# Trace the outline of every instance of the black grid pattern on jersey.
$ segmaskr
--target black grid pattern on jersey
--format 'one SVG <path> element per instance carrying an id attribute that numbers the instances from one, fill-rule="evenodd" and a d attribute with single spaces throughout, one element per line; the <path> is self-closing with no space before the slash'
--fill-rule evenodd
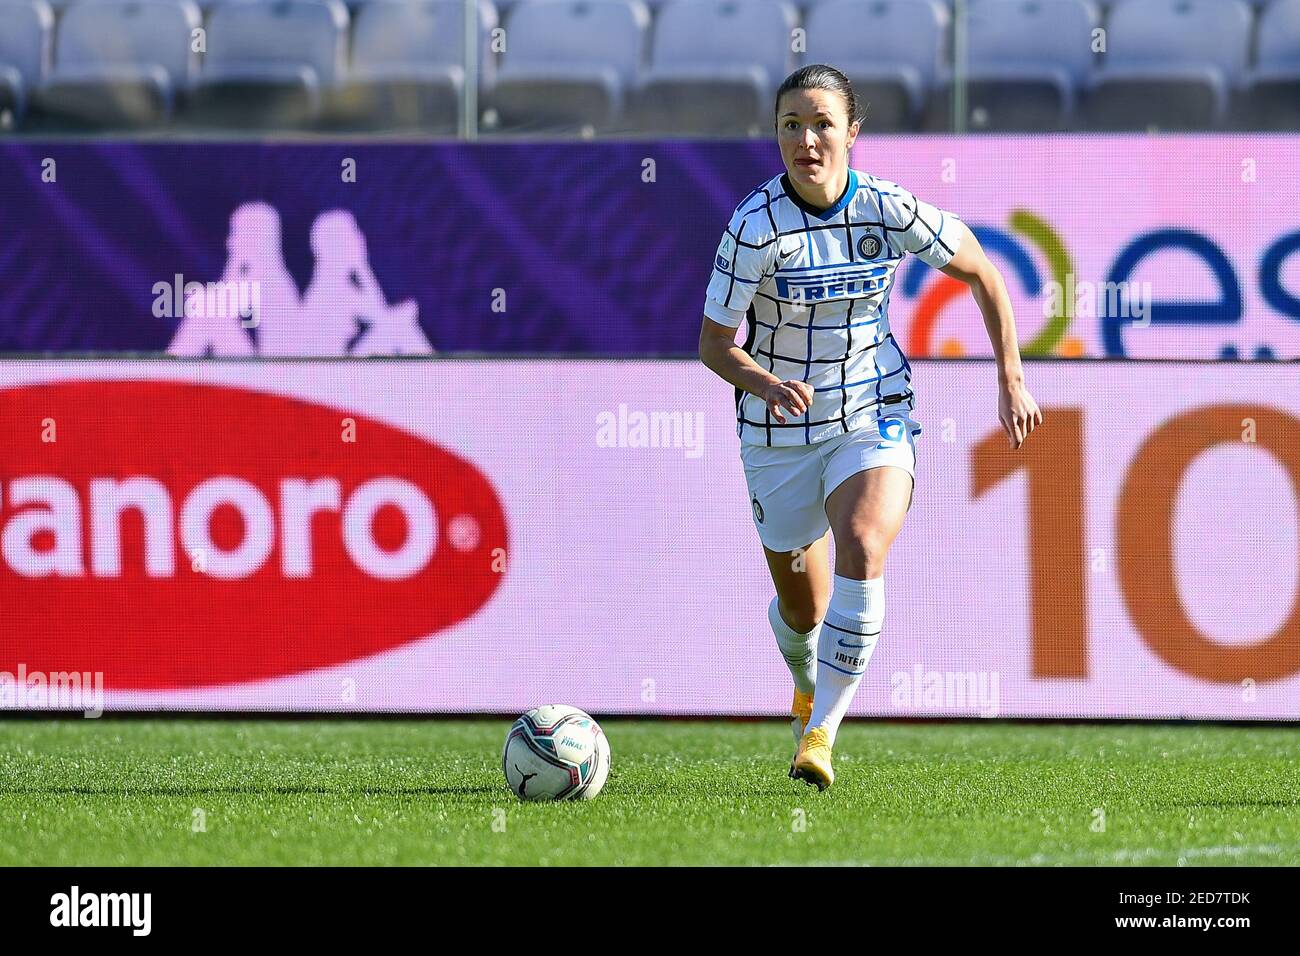
<path id="1" fill-rule="evenodd" d="M 831 418 L 798 422 L 774 422 L 765 402 L 763 420 L 748 417 L 745 403 L 751 396 L 737 388 L 738 432 L 743 435 L 744 426 L 763 429 L 766 445 L 772 445 L 772 429 L 802 427 L 808 441 L 812 427 L 838 423 L 842 433 L 847 431 L 847 420 L 870 409 L 907 402 L 910 410 L 914 405 L 910 364 L 891 332 L 854 349 L 852 324 L 858 300 L 880 299 L 879 311 L 886 314 L 893 282 L 884 291 L 840 299 L 848 304 L 843 327 L 846 334 L 844 354 L 838 358 L 814 359 L 812 354 L 816 304 L 810 304 L 804 353 L 802 357 L 775 352 L 776 331 L 783 323 L 782 305 L 793 308 L 801 304 L 755 289 L 754 296 L 772 302 L 777 312 L 776 324 L 759 320 L 751 299 L 746 315 L 749 326 L 744 349 L 748 354 L 766 357 L 768 371 L 774 374 L 777 361 L 803 366 L 806 380 L 813 365 L 840 364 L 840 414 Z M 911 194 L 891 193 L 912 216 L 905 225 L 890 225 L 884 221 L 881 191 L 865 177 L 859 177 L 857 191 L 868 190 L 875 195 L 879 219 L 850 219 L 848 206 L 840 216 L 825 222 L 811 221 L 804 206 L 784 188 L 787 179 L 783 173 L 776 190 L 772 180 L 755 189 L 739 206 L 762 194 L 763 200 L 744 213 L 739 229 L 733 233 L 729 223 L 726 230 L 739 248 L 762 250 L 788 236 L 804 236 L 824 230 L 844 230 L 850 265 L 857 263 L 856 248 L 852 240 L 852 229 L 880 229 L 891 254 L 885 261 L 902 260 L 908 250 L 899 251 L 890 234 L 907 234 L 919 220 L 931 237 L 928 243 L 914 252 L 923 252 L 936 242 L 951 255 L 953 250 L 942 241 L 943 213 L 937 230 L 919 216 L 919 206 Z M 875 393 L 871 400 L 852 409 L 848 399 L 847 370 L 849 359 L 871 352 L 875 377 Z M 889 395 L 881 394 L 883 380 L 876 352 L 884 344 L 891 344 L 905 381 L 905 391 Z M 780 262 L 753 280 L 734 275 L 738 256 L 733 256 L 730 270 L 713 268 L 729 278 L 725 304 L 729 309 L 736 282 L 760 286 L 774 275 Z M 765 241 L 752 243 L 743 237 L 751 216 L 765 214 L 771 229 Z M 773 208 L 782 199 L 798 210 L 802 223 L 794 228 L 780 229 Z M 755 350 L 757 324 L 771 330 L 766 347 Z M 807 246 L 811 263 L 817 246 L 810 241 Z M 825 326 L 826 330 L 842 326 Z"/>

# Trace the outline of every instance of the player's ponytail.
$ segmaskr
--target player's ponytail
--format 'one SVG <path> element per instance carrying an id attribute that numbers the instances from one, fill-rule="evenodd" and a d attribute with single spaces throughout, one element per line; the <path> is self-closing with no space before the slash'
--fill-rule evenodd
<path id="1" fill-rule="evenodd" d="M 847 76 L 834 67 L 823 64 L 810 64 L 791 73 L 782 83 L 777 91 L 773 115 L 779 114 L 779 105 L 782 96 L 789 91 L 804 89 L 818 89 L 838 93 L 845 101 L 850 125 L 855 122 L 860 122 L 863 118 L 855 93 Z"/>

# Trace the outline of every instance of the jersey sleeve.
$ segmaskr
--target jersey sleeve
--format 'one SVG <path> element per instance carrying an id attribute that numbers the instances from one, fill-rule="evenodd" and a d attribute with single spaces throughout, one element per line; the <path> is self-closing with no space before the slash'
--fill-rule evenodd
<path id="1" fill-rule="evenodd" d="M 769 276 L 776 246 L 776 239 L 769 217 L 761 208 L 755 209 L 743 204 L 733 216 L 722 237 L 715 256 L 711 278 L 707 288 L 703 315 L 717 323 L 735 328 L 740 325 L 761 282 Z"/>
<path id="2" fill-rule="evenodd" d="M 937 269 L 947 265 L 955 255 L 962 235 L 960 219 L 953 214 L 917 198 L 914 194 L 896 185 L 881 183 L 879 193 L 883 220 L 888 228 L 889 241 L 899 251 L 916 255 L 929 265 Z"/>

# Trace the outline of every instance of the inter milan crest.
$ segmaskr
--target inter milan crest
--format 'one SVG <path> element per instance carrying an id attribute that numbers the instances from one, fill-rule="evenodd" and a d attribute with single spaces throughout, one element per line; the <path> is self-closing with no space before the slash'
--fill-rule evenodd
<path id="1" fill-rule="evenodd" d="M 753 511 L 757 522 L 761 524 L 764 520 L 764 511 L 756 496 L 752 500 Z"/>
<path id="2" fill-rule="evenodd" d="M 870 234 L 862 236 L 858 243 L 858 252 L 864 258 L 873 259 L 881 252 L 881 242 L 876 236 Z"/>

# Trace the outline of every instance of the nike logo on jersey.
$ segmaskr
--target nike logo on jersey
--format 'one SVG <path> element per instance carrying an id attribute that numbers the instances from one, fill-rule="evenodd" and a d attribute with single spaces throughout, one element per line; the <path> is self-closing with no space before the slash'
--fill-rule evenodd
<path id="1" fill-rule="evenodd" d="M 781 240 L 778 246 L 778 268 L 782 267 L 790 260 L 799 257 L 804 247 L 804 243 L 797 237 Z"/>

